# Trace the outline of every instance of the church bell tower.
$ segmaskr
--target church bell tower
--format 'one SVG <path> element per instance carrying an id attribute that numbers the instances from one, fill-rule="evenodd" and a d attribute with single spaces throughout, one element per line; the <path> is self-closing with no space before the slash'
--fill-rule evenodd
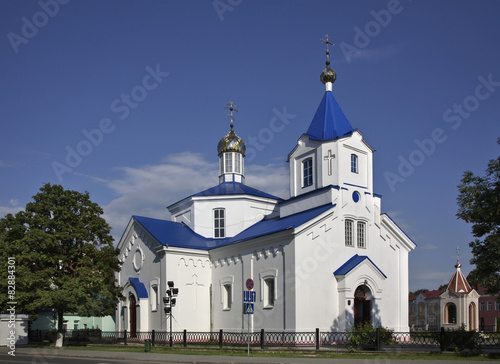
<path id="1" fill-rule="evenodd" d="M 336 72 L 330 66 L 330 58 L 329 45 L 334 45 L 326 39 L 322 39 L 326 46 L 326 67 L 320 75 L 320 80 L 325 86 L 325 92 L 306 133 L 301 136 L 296 146 L 288 156 L 288 161 L 290 165 L 290 193 L 292 198 L 328 186 L 347 187 L 345 186 L 357 186 L 364 189 L 366 193 L 372 193 L 372 156 L 373 150 L 363 139 L 362 135 L 358 130 L 353 128 L 334 97 L 332 92 L 333 84 L 337 78 Z"/>

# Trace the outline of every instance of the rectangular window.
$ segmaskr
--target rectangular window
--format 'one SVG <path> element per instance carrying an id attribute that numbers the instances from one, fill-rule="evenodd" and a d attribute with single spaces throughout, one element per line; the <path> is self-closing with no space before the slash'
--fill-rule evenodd
<path id="1" fill-rule="evenodd" d="M 484 302 L 480 302 L 480 311 L 484 311 Z"/>
<path id="2" fill-rule="evenodd" d="M 225 236 L 225 210 L 222 208 L 217 208 L 219 209 L 214 209 L 214 238 L 224 238 Z"/>
<path id="3" fill-rule="evenodd" d="M 358 248 L 365 248 L 366 244 L 365 243 L 365 236 L 366 236 L 365 232 L 365 228 L 366 224 L 363 222 L 358 222 L 357 225 L 357 244 Z"/>
<path id="4" fill-rule="evenodd" d="M 274 306 L 275 298 L 274 300 L 275 285 L 275 281 L 274 277 L 272 278 L 268 278 L 264 279 L 264 308 L 271 308 Z"/>
<path id="5" fill-rule="evenodd" d="M 500 301 L 496 301 L 495 304 L 495 310 L 500 310 Z"/>
<path id="6" fill-rule="evenodd" d="M 353 221 L 351 220 L 345 220 L 345 245 L 348 246 L 353 246 Z"/>
<path id="7" fill-rule="evenodd" d="M 235 173 L 237 173 L 241 174 L 241 161 L 242 155 L 238 153 L 236 154 L 235 152 Z"/>
<path id="8" fill-rule="evenodd" d="M 224 153 L 225 165 L 225 173 L 232 173 L 233 171 L 232 153 Z"/>
<path id="9" fill-rule="evenodd" d="M 487 309 L 488 311 L 492 310 L 492 302 L 490 301 L 491 302 L 487 302 Z"/>
<path id="10" fill-rule="evenodd" d="M 303 187 L 307 187 L 312 185 L 313 181 L 312 159 L 313 158 L 309 158 L 303 161 Z"/>
<path id="11" fill-rule="evenodd" d="M 79 320 L 75 320 L 74 322 L 74 326 L 73 328 L 74 330 L 78 330 L 79 322 Z"/>
<path id="12" fill-rule="evenodd" d="M 223 287 L 223 296 L 224 294 L 223 303 L 223 309 L 225 310 L 229 310 L 231 309 L 232 297 L 232 289 L 231 284 L 224 284 Z"/>
<path id="13" fill-rule="evenodd" d="M 356 173 L 358 173 L 358 159 L 357 155 L 353 154 L 351 154 L 351 172 Z"/>

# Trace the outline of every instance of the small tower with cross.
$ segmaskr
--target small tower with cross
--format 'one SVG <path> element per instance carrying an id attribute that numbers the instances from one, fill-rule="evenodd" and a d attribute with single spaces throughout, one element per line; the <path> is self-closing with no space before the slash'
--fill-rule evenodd
<path id="1" fill-rule="evenodd" d="M 297 146 L 289 156 L 290 170 L 290 192 L 292 197 L 304 194 L 330 186 L 341 187 L 343 191 L 354 190 L 349 193 L 355 197 L 349 198 L 351 202 L 360 205 L 366 201 L 365 196 L 373 196 L 373 167 L 372 158 L 373 150 L 363 139 L 361 132 L 352 126 L 333 95 L 332 86 L 337 77 L 335 72 L 330 66 L 330 48 L 333 44 L 327 34 L 321 41 L 325 46 L 326 62 L 320 78 L 325 87 L 325 92 L 323 98 L 314 115 L 307 131 L 301 138 Z"/>
<path id="2" fill-rule="evenodd" d="M 239 137 L 238 137 L 234 131 L 234 126 L 235 116 L 233 112 L 239 112 L 234 103 L 231 100 L 224 108 L 229 110 L 228 115 L 230 119 L 230 132 L 220 140 L 217 147 L 219 159 L 219 183 L 230 182 L 235 182 L 244 183 L 244 160 L 246 148 L 244 141 Z"/>

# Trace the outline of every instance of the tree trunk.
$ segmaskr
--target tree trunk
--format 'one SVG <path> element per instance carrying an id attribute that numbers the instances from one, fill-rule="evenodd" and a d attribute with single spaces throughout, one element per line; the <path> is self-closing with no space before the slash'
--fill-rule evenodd
<path id="1" fill-rule="evenodd" d="M 63 312 L 62 310 L 58 310 L 58 321 L 57 334 L 57 338 L 55 346 L 57 348 L 61 348 L 63 345 L 63 340 L 64 336 L 63 331 Z"/>

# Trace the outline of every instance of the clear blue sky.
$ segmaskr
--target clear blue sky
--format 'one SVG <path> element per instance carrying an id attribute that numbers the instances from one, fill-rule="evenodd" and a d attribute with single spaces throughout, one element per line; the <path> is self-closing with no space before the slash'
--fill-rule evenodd
<path id="1" fill-rule="evenodd" d="M 0 217 L 23 207 L 45 182 L 59 183 L 69 190 L 89 191 L 91 198 L 102 206 L 117 240 L 132 214 L 168 219 L 166 205 L 217 183 L 217 141 L 228 132 L 229 120 L 223 107 L 232 99 L 239 109 L 234 129 L 255 152 L 246 162 L 247 184 L 286 198 L 288 191 L 288 172 L 286 158 L 308 126 L 325 90 L 318 77 L 324 67 L 324 47 L 320 40 L 327 33 L 335 46 L 331 47 L 332 65 L 339 76 L 333 87 L 334 95 L 353 127 L 359 128 L 367 142 L 374 148 L 375 191 L 383 196 L 382 206 L 419 246 L 410 256 L 410 289 L 426 288 L 433 289 L 450 280 L 456 260 L 456 246 L 460 246 L 463 273 L 470 272 L 470 226 L 455 218 L 457 186 L 465 169 L 482 175 L 489 160 L 498 156 L 500 96 L 500 1 L 250 1 L 246 0 L 184 1 L 4 0 L 0 2 L 0 123 Z M 281 130 L 268 133 L 276 113 L 288 114 L 288 124 Z"/>

